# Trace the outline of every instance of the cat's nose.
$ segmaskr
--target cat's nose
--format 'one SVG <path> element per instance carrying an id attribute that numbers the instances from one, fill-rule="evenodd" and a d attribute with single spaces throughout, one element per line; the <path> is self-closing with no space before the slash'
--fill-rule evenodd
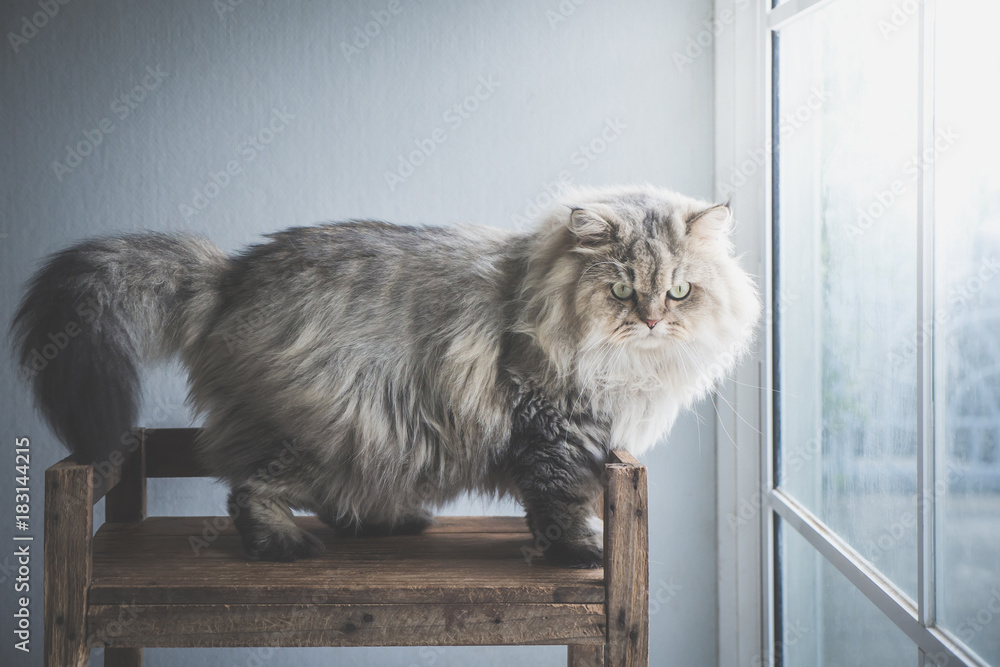
<path id="1" fill-rule="evenodd" d="M 656 324 L 661 320 L 657 319 L 647 319 L 645 321 L 649 328 L 652 329 L 654 328 Z"/>

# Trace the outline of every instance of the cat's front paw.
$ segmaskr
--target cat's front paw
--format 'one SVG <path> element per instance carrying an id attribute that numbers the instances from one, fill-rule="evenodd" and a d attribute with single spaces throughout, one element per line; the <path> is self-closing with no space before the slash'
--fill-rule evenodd
<path id="1" fill-rule="evenodd" d="M 317 538 L 310 533 L 301 529 L 297 531 L 280 530 L 272 531 L 261 530 L 243 538 L 245 558 L 252 561 L 268 561 L 289 562 L 318 555 L 325 550 L 325 545 Z"/>
<path id="2" fill-rule="evenodd" d="M 554 565 L 571 568 L 590 569 L 604 567 L 603 547 L 595 544 L 568 542 L 553 542 L 544 553 L 547 561 Z"/>

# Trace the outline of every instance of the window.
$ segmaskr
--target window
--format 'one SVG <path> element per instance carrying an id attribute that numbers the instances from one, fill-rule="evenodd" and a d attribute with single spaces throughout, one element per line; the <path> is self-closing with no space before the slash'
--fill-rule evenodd
<path id="1" fill-rule="evenodd" d="M 720 633 L 727 633 L 727 603 L 742 612 L 753 589 L 762 603 L 755 622 L 728 617 L 739 638 L 728 651 L 726 635 L 720 634 L 720 657 L 734 664 L 817 665 L 1000 665 L 1000 160 L 1000 97 L 994 81 L 1000 69 L 1000 43 L 990 32 L 1000 21 L 1000 3 L 971 0 L 785 0 L 754 5 L 736 0 L 716 5 L 734 12 L 733 31 L 717 41 L 717 104 L 752 110 L 717 131 L 717 165 L 721 196 L 731 195 L 744 235 L 737 241 L 759 264 L 769 304 L 757 369 L 744 370 L 722 394 L 737 409 L 720 417 L 720 566 L 731 593 L 720 591 Z M 766 147 L 771 163 L 757 175 L 743 166 L 758 146 Z M 745 566 L 752 545 L 758 548 L 758 571 Z M 759 249 L 753 236 L 768 239 Z"/>

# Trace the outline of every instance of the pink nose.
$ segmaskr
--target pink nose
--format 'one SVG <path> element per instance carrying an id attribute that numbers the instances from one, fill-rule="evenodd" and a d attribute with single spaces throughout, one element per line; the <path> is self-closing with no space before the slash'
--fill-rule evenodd
<path id="1" fill-rule="evenodd" d="M 655 326 L 660 320 L 656 319 L 655 320 L 651 319 L 649 320 L 645 320 L 646 323 L 650 329 L 653 329 Z"/>

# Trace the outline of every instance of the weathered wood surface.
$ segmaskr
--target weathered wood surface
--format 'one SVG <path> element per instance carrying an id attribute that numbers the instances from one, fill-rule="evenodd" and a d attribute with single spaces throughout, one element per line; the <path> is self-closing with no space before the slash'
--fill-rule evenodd
<path id="1" fill-rule="evenodd" d="M 206 521 L 210 523 L 223 517 L 187 516 L 183 517 L 165 516 L 152 516 L 145 519 L 141 524 L 117 523 L 104 523 L 99 530 L 99 535 L 118 533 L 124 533 L 134 536 L 156 536 L 201 534 Z M 435 518 L 434 523 L 423 535 L 429 535 L 445 533 L 511 533 L 524 535 L 527 540 L 528 533 L 525 518 L 516 516 L 476 517 L 460 517 L 440 516 Z M 319 520 L 311 515 L 295 518 L 304 527 L 318 533 L 331 531 Z M 221 533 L 237 535 L 234 529 L 227 528 Z"/>
<path id="2" fill-rule="evenodd" d="M 573 570 L 553 567 L 533 556 L 533 539 L 520 517 L 443 517 L 423 535 L 385 538 L 340 538 L 313 516 L 295 519 L 327 544 L 322 556 L 293 563 L 253 563 L 244 561 L 238 536 L 227 517 L 145 517 L 145 478 L 204 475 L 194 456 L 195 429 L 139 430 L 144 446 L 121 466 L 106 466 L 102 472 L 69 458 L 46 471 L 45 620 L 47 665 L 86 665 L 89 646 L 105 646 L 108 665 L 142 665 L 142 646 L 324 646 L 567 643 L 569 665 L 648 665 L 648 536 L 645 468 L 626 452 L 613 452 L 606 470 L 605 517 L 605 570 Z M 92 539 L 94 502 L 107 493 L 108 521 Z"/>
<path id="3" fill-rule="evenodd" d="M 610 462 L 640 468 L 644 467 L 631 453 L 625 450 L 612 450 L 610 454 Z"/>
<path id="4" fill-rule="evenodd" d="M 202 647 L 244 646 L 390 646 L 413 645 L 480 645 L 601 643 L 605 641 L 605 614 L 603 604 L 430 604 L 340 605 L 320 604 L 238 605 L 99 605 L 91 607 L 88 619 L 93 646 L 179 646 Z"/>
<path id="5" fill-rule="evenodd" d="M 605 663 L 604 656 L 604 644 L 599 645 L 572 645 L 568 646 L 568 650 L 567 661 L 568 667 L 604 667 Z"/>
<path id="6" fill-rule="evenodd" d="M 605 657 L 607 665 L 617 667 L 645 667 L 648 663 L 649 622 L 648 611 L 648 555 L 647 480 L 646 469 L 629 455 L 615 452 L 618 462 L 606 465 L 607 483 L 605 495 L 605 567 L 607 587 L 608 639 Z"/>
<path id="7" fill-rule="evenodd" d="M 423 535 L 376 538 L 340 538 L 314 517 L 296 517 L 296 521 L 324 541 L 327 550 L 320 556 L 291 563 L 245 562 L 238 535 L 226 517 L 176 518 L 152 517 L 139 524 L 105 524 L 95 536 L 93 576 L 89 599 L 92 604 L 187 604 L 296 603 L 319 596 L 325 604 L 434 603 L 460 604 L 507 603 L 604 603 L 605 595 L 603 570 L 574 570 L 551 566 L 522 549 L 534 544 L 523 519 L 515 517 L 443 517 Z"/>
<path id="8" fill-rule="evenodd" d="M 93 530 L 93 470 L 91 466 L 79 464 L 67 459 L 50 467 L 45 473 L 44 560 L 44 650 L 45 664 L 51 666 L 86 665 L 89 657 L 86 638 L 87 586 L 91 578 L 91 537 Z"/>
<path id="9" fill-rule="evenodd" d="M 109 647 L 104 649 L 104 667 L 142 667 L 143 663 L 143 652 L 141 647 L 132 647 L 128 648 L 116 647 Z"/>

